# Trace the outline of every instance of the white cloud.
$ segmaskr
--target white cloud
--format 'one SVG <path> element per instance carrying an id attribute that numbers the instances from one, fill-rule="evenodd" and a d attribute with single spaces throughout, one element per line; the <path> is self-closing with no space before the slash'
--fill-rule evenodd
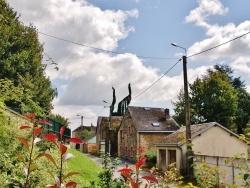
<path id="1" fill-rule="evenodd" d="M 196 25 L 201 26 L 207 28 L 209 28 L 209 24 L 206 22 L 209 16 L 214 15 L 224 15 L 228 12 L 228 8 L 225 8 L 221 3 L 219 0 L 198 0 L 199 6 L 190 12 L 188 16 L 186 18 L 186 22 L 195 22 Z"/>
<path id="2" fill-rule="evenodd" d="M 54 100 L 54 104 L 55 108 L 53 112 L 61 114 L 69 118 L 78 125 L 80 121 L 75 115 L 78 114 L 88 117 L 95 117 L 104 106 L 102 100 L 112 101 L 112 86 L 116 89 L 117 99 L 117 103 L 128 94 L 127 84 L 131 82 L 132 92 L 132 98 L 137 97 L 132 100 L 131 105 L 159 105 L 159 107 L 168 107 L 170 101 L 176 99 L 180 89 L 183 85 L 183 78 L 182 74 L 171 77 L 165 76 L 141 96 L 135 97 L 145 90 L 160 77 L 159 70 L 151 67 L 146 67 L 141 60 L 134 54 L 122 54 L 108 53 L 85 46 L 91 46 L 105 50 L 116 51 L 118 46 L 118 42 L 124 39 L 137 28 L 127 25 L 129 19 L 137 19 L 139 12 L 135 9 L 127 11 L 103 10 L 90 4 L 86 1 L 45 0 L 41 1 L 27 0 L 7 0 L 18 12 L 21 12 L 21 20 L 28 26 L 30 22 L 35 25 L 39 32 L 46 33 L 57 37 L 57 39 L 39 33 L 39 37 L 44 46 L 45 51 L 58 65 L 60 71 L 55 71 L 53 66 L 47 66 L 46 74 L 52 79 L 54 85 L 58 86 L 60 93 L 58 98 Z M 231 23 L 221 26 L 209 19 L 211 15 L 221 15 L 225 16 L 229 9 L 225 7 L 217 0 L 200 0 L 198 7 L 191 11 L 186 18 L 186 23 L 193 23 L 197 26 L 204 28 L 207 38 L 193 44 L 188 50 L 188 56 L 222 43 L 240 35 L 248 31 L 250 27 L 250 21 L 243 22 L 238 25 Z M 190 59 L 194 61 L 204 59 L 208 61 L 216 60 L 222 57 L 230 59 L 235 70 L 249 74 L 249 62 L 250 34 L 246 36 L 208 52 Z M 204 66 L 202 67 L 188 70 L 188 79 L 191 84 L 198 76 L 205 74 L 208 67 Z M 238 59 L 238 54 L 245 54 L 244 59 Z M 78 45 L 62 41 L 65 39 L 77 43 Z M 85 118 L 83 123 L 90 122 L 97 123 Z M 45 57 L 43 63 L 48 63 Z"/>
<path id="3" fill-rule="evenodd" d="M 220 15 L 224 15 L 228 12 L 228 8 L 226 8 L 217 0 L 199 0 L 199 6 L 195 9 L 190 11 L 189 15 L 185 18 L 187 22 L 195 22 L 196 25 L 204 28 L 206 32 L 207 38 L 203 40 L 194 43 L 188 50 L 188 55 L 192 55 L 200 52 L 205 51 L 218 45 L 218 47 L 197 56 L 192 57 L 192 60 L 205 59 L 211 61 L 221 58 L 225 58 L 234 59 L 240 54 L 241 55 L 248 54 L 250 47 L 250 34 L 239 38 L 238 37 L 248 32 L 250 27 L 250 21 L 245 21 L 239 24 L 238 26 L 231 22 L 224 25 L 219 25 L 216 23 L 209 23 L 208 18 L 212 15 L 216 14 Z M 232 40 L 236 38 L 239 39 Z M 226 42 L 229 43 L 222 44 Z"/>

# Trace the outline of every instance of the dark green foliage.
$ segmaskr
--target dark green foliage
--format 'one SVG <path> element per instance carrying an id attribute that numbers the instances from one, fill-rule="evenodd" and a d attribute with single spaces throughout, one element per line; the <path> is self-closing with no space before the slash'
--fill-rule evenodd
<path id="1" fill-rule="evenodd" d="M 23 112 L 35 112 L 39 116 L 43 116 L 50 113 L 52 106 L 51 102 L 56 94 L 56 90 L 52 88 L 50 80 L 45 75 L 42 63 L 43 52 L 43 48 L 38 39 L 38 35 L 35 27 L 31 25 L 28 27 L 24 25 L 20 22 L 16 12 L 13 11 L 11 7 L 7 4 L 5 0 L 1 0 L 0 3 L 0 76 L 1 79 L 7 79 L 12 81 L 14 87 L 19 88 L 23 93 L 18 95 L 14 98 L 9 98 L 4 101 L 6 105 Z"/>
<path id="2" fill-rule="evenodd" d="M 247 127 L 247 125 L 250 119 L 250 94 L 246 91 L 243 80 L 241 81 L 240 77 L 235 78 L 232 76 L 233 70 L 229 66 L 225 65 L 215 65 L 213 69 L 208 69 L 207 75 L 205 75 L 201 78 L 197 78 L 194 83 L 189 85 L 190 89 L 189 93 L 191 124 L 215 121 L 232 130 L 240 134 L 242 134 Z M 185 125 L 184 96 L 183 90 L 181 90 L 178 96 L 178 100 L 173 103 L 175 107 L 175 115 L 174 117 L 180 125 Z"/>
<path id="3" fill-rule="evenodd" d="M 156 166 L 157 156 L 155 155 L 157 155 L 155 150 L 150 149 L 145 152 L 145 156 L 147 159 L 146 163 L 146 167 L 150 169 L 151 168 Z"/>

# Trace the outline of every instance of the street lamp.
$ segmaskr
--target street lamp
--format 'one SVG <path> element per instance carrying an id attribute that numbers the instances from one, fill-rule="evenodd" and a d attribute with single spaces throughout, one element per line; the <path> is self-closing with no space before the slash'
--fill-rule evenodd
<path id="1" fill-rule="evenodd" d="M 171 43 L 171 45 L 177 47 L 181 48 L 185 50 L 185 55 L 182 56 L 183 64 L 183 71 L 184 85 L 184 89 L 185 107 L 185 116 L 186 134 L 187 152 L 187 172 L 190 177 L 192 175 L 192 171 L 191 167 L 192 163 L 191 154 L 192 154 L 191 141 L 191 131 L 190 114 L 190 109 L 189 102 L 188 89 L 187 72 L 187 63 L 186 58 L 187 60 L 186 53 L 186 48 L 183 47 L 178 45 L 175 43 Z"/>
<path id="2" fill-rule="evenodd" d="M 110 110 L 109 115 L 109 128 L 108 133 L 109 131 L 108 138 L 109 136 L 108 140 L 109 138 L 108 143 L 109 141 L 108 146 L 108 151 L 110 156 L 111 152 L 111 143 L 110 138 L 111 124 L 111 114 L 112 116 L 111 111 L 111 106 L 109 106 L 109 112 Z M 111 104 L 104 100 L 103 101 L 104 103 L 108 104 L 112 105 Z"/>
<path id="3" fill-rule="evenodd" d="M 175 43 L 171 43 L 171 45 L 177 47 L 181 48 L 185 50 L 185 57 L 186 55 L 186 48 L 183 47 L 178 45 Z"/>

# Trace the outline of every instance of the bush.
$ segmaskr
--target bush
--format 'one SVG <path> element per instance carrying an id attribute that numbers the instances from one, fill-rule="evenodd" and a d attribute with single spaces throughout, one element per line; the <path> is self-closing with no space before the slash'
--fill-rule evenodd
<path id="1" fill-rule="evenodd" d="M 151 168 L 156 166 L 156 162 L 157 158 L 156 151 L 152 149 L 149 149 L 149 150 L 145 152 L 145 156 L 147 159 L 145 166 L 148 168 Z"/>

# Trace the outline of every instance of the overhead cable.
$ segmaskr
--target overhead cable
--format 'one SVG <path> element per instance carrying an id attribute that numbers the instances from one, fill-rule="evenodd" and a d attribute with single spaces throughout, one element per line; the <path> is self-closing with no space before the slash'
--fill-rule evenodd
<path id="1" fill-rule="evenodd" d="M 240 38 L 246 35 L 250 34 L 250 32 L 246 32 L 248 33 L 245 33 L 241 35 L 230 40 L 220 44 L 210 48 L 202 51 L 189 56 L 186 57 L 188 58 L 201 54 L 214 49 L 226 44 Z"/>
<path id="2" fill-rule="evenodd" d="M 168 73 L 183 59 L 180 59 L 169 69 L 160 77 L 153 83 L 147 88 L 130 100 L 133 100 L 138 97 L 144 93 L 148 90 L 160 80 Z"/>
<path id="3" fill-rule="evenodd" d="M 41 32 L 37 32 L 39 33 L 46 36 L 56 39 L 66 42 L 81 46 L 88 48 L 89 48 L 103 52 L 107 53 L 118 54 L 125 54 L 125 53 L 114 51 L 106 50 L 99 48 L 83 44 L 76 42 L 75 42 L 65 39 L 55 36 Z M 178 59 L 178 58 L 162 57 L 153 57 L 149 56 L 135 55 L 139 58 L 146 59 L 156 59 L 160 60 L 163 59 L 161 60 L 168 59 Z M 127 51 L 126 53 L 128 53 Z"/>

